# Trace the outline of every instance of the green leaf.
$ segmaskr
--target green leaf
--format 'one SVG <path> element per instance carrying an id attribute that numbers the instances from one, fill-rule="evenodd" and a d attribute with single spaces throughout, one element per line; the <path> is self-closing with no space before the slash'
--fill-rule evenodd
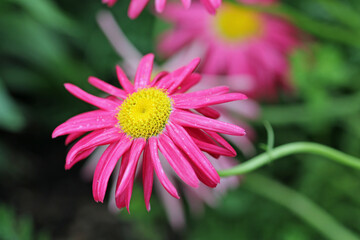
<path id="1" fill-rule="evenodd" d="M 34 0 L 30 1 L 26 0 L 14 0 L 11 2 L 16 2 L 20 5 L 35 19 L 39 21 L 42 25 L 47 26 L 63 33 L 68 34 L 77 35 L 77 29 L 76 22 L 73 21 L 68 17 L 55 5 L 53 1 L 47 0 Z"/>
<path id="2" fill-rule="evenodd" d="M 25 119 L 20 109 L 12 98 L 7 92 L 3 83 L 0 78 L 0 107 L 1 105 L 0 112 L 0 127 L 10 131 L 19 131 L 24 127 L 25 123 Z"/>

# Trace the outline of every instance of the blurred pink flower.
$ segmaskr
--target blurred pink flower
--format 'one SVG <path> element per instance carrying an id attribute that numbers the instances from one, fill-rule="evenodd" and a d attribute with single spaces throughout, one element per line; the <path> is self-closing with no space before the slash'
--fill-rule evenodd
<path id="1" fill-rule="evenodd" d="M 224 3 L 218 10 L 215 16 L 208 15 L 198 4 L 194 4 L 188 11 L 183 12 L 177 4 L 169 4 L 161 17 L 174 24 L 174 28 L 163 34 L 159 39 L 158 50 L 165 56 L 170 56 L 189 44 L 196 42 L 204 47 L 206 52 L 200 69 L 202 73 L 229 76 L 238 79 L 228 83 L 221 83 L 237 88 L 239 84 L 246 88 L 246 93 L 251 97 L 265 97 L 271 99 L 277 97 L 277 88 L 282 87 L 286 89 L 291 89 L 288 73 L 289 69 L 287 58 L 291 50 L 298 45 L 299 34 L 297 29 L 283 19 L 251 10 L 235 3 Z"/>
<path id="2" fill-rule="evenodd" d="M 229 93 L 229 87 L 221 86 L 201 91 L 184 93 L 199 81 L 200 75 L 193 72 L 199 63 L 199 59 L 194 59 L 187 65 L 169 73 L 163 72 L 158 74 L 151 80 L 154 55 L 150 53 L 141 59 L 132 85 L 120 67 L 117 67 L 118 78 L 123 90 L 113 86 L 94 77 L 89 77 L 89 83 L 111 96 L 105 98 L 96 97 L 71 84 L 65 84 L 66 89 L 72 94 L 82 100 L 100 109 L 76 115 L 57 127 L 52 134 L 53 138 L 63 135 L 69 135 L 66 141 L 68 143 L 86 133 L 91 132 L 79 140 L 70 150 L 66 158 L 65 168 L 69 169 L 76 163 L 90 155 L 99 146 L 109 144 L 96 165 L 93 181 L 93 194 L 95 201 L 103 202 L 109 179 L 119 159 L 122 158 L 115 194 L 117 208 L 129 208 L 134 178 L 140 156 L 143 152 L 142 172 L 144 189 L 144 197 L 147 210 L 150 210 L 150 199 L 152 190 L 154 170 L 163 187 L 175 198 L 179 198 L 178 192 L 164 172 L 158 153 L 160 151 L 176 174 L 188 185 L 195 188 L 199 187 L 199 181 L 209 187 L 216 187 L 220 180 L 218 173 L 202 151 L 206 152 L 215 157 L 224 156 L 236 156 L 236 151 L 218 133 L 242 136 L 246 132 L 241 128 L 235 125 L 219 121 L 211 118 L 216 111 L 209 107 L 217 104 L 246 99 L 246 96 L 240 93 Z M 205 116 L 197 114 L 191 110 L 197 111 Z"/>
<path id="3" fill-rule="evenodd" d="M 130 3 L 128 10 L 128 16 L 132 19 L 134 19 L 138 17 L 145 7 L 148 4 L 149 0 L 131 0 Z M 222 0 L 199 0 L 209 13 L 214 14 L 215 14 L 217 8 L 220 7 Z M 163 12 L 166 4 L 166 0 L 155 0 L 155 8 L 156 12 L 160 13 Z M 116 0 L 102 0 L 103 3 L 109 5 L 107 6 L 111 7 L 118 1 Z M 191 5 L 191 0 L 181 0 L 181 1 L 183 5 L 187 10 Z"/>

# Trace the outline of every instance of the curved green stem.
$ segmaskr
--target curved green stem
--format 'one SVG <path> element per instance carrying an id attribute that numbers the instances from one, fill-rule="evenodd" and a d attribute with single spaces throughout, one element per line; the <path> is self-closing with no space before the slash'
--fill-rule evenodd
<path id="1" fill-rule="evenodd" d="M 324 210 L 305 196 L 271 179 L 264 176 L 254 174 L 250 174 L 242 186 L 247 189 L 279 204 L 286 208 L 313 227 L 328 239 L 336 240 L 341 239 L 354 240 L 359 239 L 355 234 L 340 223 Z"/>
<path id="2" fill-rule="evenodd" d="M 296 143 L 291 143 L 287 144 L 274 148 L 271 152 L 271 156 L 266 152 L 259 155 L 235 167 L 225 170 L 219 171 L 219 175 L 223 177 L 244 174 L 255 170 L 270 162 L 286 156 L 294 154 L 305 153 L 319 155 L 344 165 L 346 165 L 360 170 L 360 159 L 346 154 L 337 150 L 331 148 L 320 144 L 307 142 L 298 142 Z"/>

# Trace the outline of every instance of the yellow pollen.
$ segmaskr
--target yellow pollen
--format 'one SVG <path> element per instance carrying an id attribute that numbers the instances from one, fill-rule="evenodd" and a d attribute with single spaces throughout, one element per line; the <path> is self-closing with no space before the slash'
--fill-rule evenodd
<path id="1" fill-rule="evenodd" d="M 169 118 L 172 108 L 172 100 L 168 96 L 165 90 L 152 87 L 138 90 L 138 91 L 128 96 L 120 106 L 119 112 L 116 116 L 118 120 L 118 124 L 124 133 L 133 138 L 144 138 L 146 139 L 159 134 L 163 131 Z"/>
<path id="2" fill-rule="evenodd" d="M 217 33 L 219 35 L 223 38 L 228 41 L 235 41 L 247 39 L 258 36 L 262 33 L 263 27 L 263 23 L 260 15 L 256 12 L 231 3 L 225 3 L 218 11 L 216 15 L 213 23 Z"/>

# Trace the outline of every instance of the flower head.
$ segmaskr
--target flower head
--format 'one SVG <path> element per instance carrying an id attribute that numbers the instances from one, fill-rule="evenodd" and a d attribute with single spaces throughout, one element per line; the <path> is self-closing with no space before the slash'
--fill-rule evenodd
<path id="1" fill-rule="evenodd" d="M 128 16 L 133 19 L 137 18 L 143 10 L 147 4 L 148 4 L 149 0 L 131 0 L 128 11 Z M 201 0 L 201 2 L 208 12 L 212 14 L 215 14 L 216 10 L 221 4 L 221 0 Z M 166 4 L 166 0 L 155 0 L 155 8 L 156 12 L 160 13 L 163 12 Z M 111 7 L 118 1 L 116 0 L 102 0 L 103 3 L 109 5 L 107 6 Z M 187 10 L 189 8 L 191 4 L 191 0 L 181 0 L 181 1 L 183 5 Z"/>
<path id="2" fill-rule="evenodd" d="M 211 117 L 215 111 L 208 106 L 216 104 L 246 99 L 245 95 L 238 93 L 229 93 L 228 87 L 222 86 L 190 93 L 183 93 L 200 80 L 200 75 L 193 72 L 199 63 L 199 59 L 195 59 L 187 65 L 169 73 L 160 73 L 151 80 L 151 76 L 154 54 L 148 54 L 142 58 L 136 73 L 133 85 L 127 78 L 121 68 L 117 67 L 118 79 L 123 88 L 122 90 L 91 76 L 88 82 L 111 96 L 104 98 L 96 97 L 71 84 L 65 84 L 66 89 L 75 96 L 93 105 L 99 109 L 74 116 L 56 128 L 53 133 L 53 137 L 68 134 L 67 143 L 90 131 L 72 147 L 67 155 L 65 168 L 69 169 L 77 162 L 89 156 L 99 145 L 109 145 L 102 155 L 96 167 L 93 180 L 93 193 L 95 201 L 103 201 L 110 176 L 121 157 L 121 164 L 116 189 L 116 205 L 120 208 L 125 207 L 129 208 L 134 178 L 140 157 L 143 152 L 142 169 L 145 204 L 150 211 L 150 198 L 152 190 L 154 170 L 163 187 L 175 198 L 179 198 L 177 191 L 165 173 L 159 158 L 159 150 L 182 181 L 194 188 L 198 187 L 200 181 L 209 187 L 215 187 L 220 182 L 220 178 L 215 169 L 203 152 L 207 152 L 213 156 L 235 156 L 236 152 L 218 133 L 243 136 L 246 132 L 238 126 L 216 120 Z M 195 113 L 195 110 L 203 115 Z"/>
<path id="3" fill-rule="evenodd" d="M 215 16 L 208 15 L 197 5 L 194 4 L 185 14 L 176 4 L 169 5 L 161 16 L 168 21 L 174 23 L 174 28 L 161 36 L 158 47 L 159 51 L 166 56 L 172 55 L 179 50 L 193 42 L 197 42 L 206 48 L 204 60 L 200 68 L 200 72 L 207 74 L 233 76 L 237 76 L 239 84 L 242 80 L 246 79 L 248 91 L 246 92 L 253 97 L 264 97 L 273 98 L 277 95 L 276 91 L 279 86 L 287 88 L 291 87 L 288 76 L 288 67 L 287 56 L 290 52 L 298 43 L 298 30 L 282 19 L 261 13 L 234 3 L 224 3 L 218 10 Z M 271 3 L 271 1 L 258 0 L 257 2 L 262 2 Z"/>

